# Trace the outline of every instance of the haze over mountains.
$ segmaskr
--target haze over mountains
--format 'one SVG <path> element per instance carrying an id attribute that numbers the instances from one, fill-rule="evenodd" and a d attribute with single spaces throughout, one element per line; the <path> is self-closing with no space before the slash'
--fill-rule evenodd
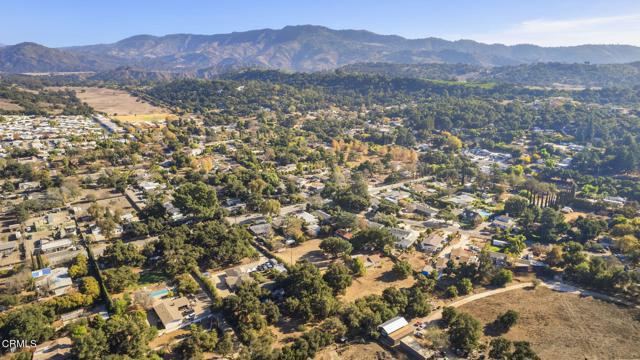
<path id="1" fill-rule="evenodd" d="M 567 47 L 543 47 L 532 45 L 507 46 L 498 44 L 484 44 L 469 40 L 449 41 L 437 38 L 409 39 L 393 35 L 381 35 L 361 30 L 334 30 L 320 26 L 305 25 L 301 26 L 288 26 L 278 30 L 267 29 L 211 35 L 176 34 L 163 36 L 138 35 L 113 43 L 54 49 L 33 43 L 23 43 L 0 48 L 0 71 L 17 73 L 33 72 L 105 71 L 124 66 L 145 70 L 206 74 L 219 72 L 232 68 L 259 67 L 298 71 L 315 71 L 332 69 L 349 64 L 368 62 L 379 62 L 409 64 L 426 63 L 452 63 L 480 66 L 495 66 L 529 64 L 543 62 L 610 64 L 627 63 L 640 60 L 640 47 L 625 45 L 586 45 Z"/>

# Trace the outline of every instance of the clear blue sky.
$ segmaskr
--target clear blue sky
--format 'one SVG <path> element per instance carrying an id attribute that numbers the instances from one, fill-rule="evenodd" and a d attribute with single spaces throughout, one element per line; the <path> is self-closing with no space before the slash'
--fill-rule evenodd
<path id="1" fill-rule="evenodd" d="M 164 35 L 174 33 L 188 33 L 209 34 L 265 28 L 280 28 L 286 25 L 309 24 L 322 25 L 338 29 L 365 29 L 384 34 L 396 34 L 412 38 L 435 36 L 453 40 L 463 38 L 486 42 L 517 43 L 531 43 L 543 45 L 568 45 L 586 43 L 624 43 L 640 45 L 640 1 L 634 0 L 398 0 L 391 1 L 375 0 L 209 0 L 184 0 L 180 1 L 158 0 L 5 0 L 0 3 L 0 43 L 13 44 L 24 41 L 33 41 L 49 46 L 65 46 L 112 42 L 137 34 Z"/>

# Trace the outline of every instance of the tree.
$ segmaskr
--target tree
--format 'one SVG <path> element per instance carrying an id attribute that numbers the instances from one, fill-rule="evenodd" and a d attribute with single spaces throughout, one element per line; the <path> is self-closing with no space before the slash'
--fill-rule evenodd
<path id="1" fill-rule="evenodd" d="M 442 313 L 442 320 L 445 326 L 448 327 L 450 326 L 458 315 L 456 308 L 449 306 L 447 306 L 443 308 Z"/>
<path id="2" fill-rule="evenodd" d="M 409 291 L 408 298 L 408 302 L 405 311 L 406 315 L 410 318 L 423 317 L 429 314 L 431 310 L 431 306 L 429 301 L 427 297 L 420 289 L 416 287 L 412 287 Z"/>
<path id="3" fill-rule="evenodd" d="M 5 339 L 23 339 L 34 340 L 39 344 L 51 338 L 55 332 L 51 325 L 54 319 L 55 314 L 50 307 L 35 305 L 31 305 L 8 312 L 0 318 L 0 338 Z"/>
<path id="4" fill-rule="evenodd" d="M 106 335 L 102 329 L 93 329 L 88 326 L 88 323 L 72 327 L 70 336 L 73 344 L 72 353 L 78 360 L 94 360 L 101 359 L 103 355 L 108 353 L 108 344 Z"/>
<path id="5" fill-rule="evenodd" d="M 489 353 L 489 358 L 493 360 L 509 360 L 511 353 L 512 342 L 502 337 L 498 337 L 491 340 L 490 345 L 491 349 Z"/>
<path id="6" fill-rule="evenodd" d="M 528 205 L 528 200 L 520 196 L 515 195 L 508 198 L 505 202 L 504 208 L 505 212 L 515 217 L 519 217 L 524 211 Z"/>
<path id="7" fill-rule="evenodd" d="M 279 215 L 281 210 L 281 205 L 279 201 L 275 199 L 266 199 L 268 200 L 263 201 L 260 208 L 260 212 L 263 214 L 270 215 Z"/>
<path id="8" fill-rule="evenodd" d="M 176 207 L 186 214 L 190 214 L 200 218 L 210 219 L 219 217 L 220 211 L 216 192 L 214 188 L 202 182 L 198 182 L 194 183 L 186 183 L 178 188 L 173 195 L 174 199 L 173 202 Z"/>
<path id="9" fill-rule="evenodd" d="M 366 272 L 366 267 L 361 257 L 356 257 L 354 258 L 349 258 L 346 263 L 347 265 L 350 269 L 354 277 L 359 277 L 363 276 Z"/>
<path id="10" fill-rule="evenodd" d="M 516 324 L 519 318 L 519 313 L 513 310 L 509 310 L 504 313 L 498 316 L 494 323 L 502 332 L 507 332 L 512 326 Z"/>
<path id="11" fill-rule="evenodd" d="M 220 340 L 217 345 L 215 350 L 222 355 L 225 356 L 233 351 L 233 344 L 234 346 L 233 338 L 233 334 L 230 332 L 225 332 Z"/>
<path id="12" fill-rule="evenodd" d="M 118 240 L 114 243 L 106 247 L 100 260 L 106 267 L 126 266 L 139 267 L 143 265 L 146 259 L 138 250 L 134 244 L 124 244 L 122 240 Z"/>
<path id="13" fill-rule="evenodd" d="M 455 285 L 451 285 L 446 289 L 445 294 L 445 296 L 449 298 L 454 298 L 458 297 L 459 294 L 458 289 Z"/>
<path id="14" fill-rule="evenodd" d="M 193 279 L 191 275 L 187 273 L 185 273 L 178 276 L 177 279 L 178 283 L 177 290 L 179 294 L 184 295 L 191 294 L 195 294 L 200 291 L 200 287 L 197 282 Z"/>
<path id="15" fill-rule="evenodd" d="M 558 267 L 563 265 L 563 251 L 562 247 L 558 245 L 554 245 L 551 249 L 547 254 L 546 259 L 545 259 L 547 263 L 548 264 L 553 267 Z"/>
<path id="16" fill-rule="evenodd" d="M 448 333 L 451 346 L 455 349 L 460 349 L 469 352 L 473 351 L 478 345 L 481 333 L 481 325 L 479 321 L 467 313 L 460 313 L 455 318 L 449 327 Z"/>
<path id="17" fill-rule="evenodd" d="M 333 290 L 323 279 L 317 267 L 308 261 L 302 261 L 297 264 L 289 271 L 289 275 L 281 284 L 283 288 L 287 289 L 287 297 L 285 301 L 285 306 L 289 311 L 305 320 L 318 319 L 323 319 L 335 313 L 339 304 L 333 294 Z"/>
<path id="18" fill-rule="evenodd" d="M 285 235 L 289 236 L 296 240 L 296 242 L 300 243 L 305 241 L 306 237 L 303 229 L 304 225 L 304 221 L 298 217 L 292 216 L 287 216 L 284 222 L 284 230 Z"/>
<path id="19" fill-rule="evenodd" d="M 319 246 L 324 252 L 330 254 L 334 257 L 337 257 L 341 255 L 349 255 L 351 252 L 353 247 L 349 241 L 340 238 L 334 237 L 330 237 L 323 240 L 322 241 Z"/>
<path id="20" fill-rule="evenodd" d="M 411 265 L 405 260 L 401 260 L 396 262 L 395 262 L 392 269 L 396 276 L 402 279 L 408 278 L 410 274 L 411 276 L 412 270 Z"/>
<path id="21" fill-rule="evenodd" d="M 458 292 L 462 295 L 466 295 L 471 293 L 472 291 L 473 293 L 473 285 L 470 279 L 468 278 L 463 278 L 458 282 L 457 287 Z"/>
<path id="22" fill-rule="evenodd" d="M 139 311 L 135 311 L 114 315 L 108 319 L 104 326 L 104 331 L 108 340 L 109 349 L 108 354 L 118 354 L 127 356 L 136 359 L 145 358 L 150 351 L 148 344 L 150 340 L 156 337 L 157 333 L 155 328 L 149 326 L 146 320 L 146 313 Z"/>
<path id="23" fill-rule="evenodd" d="M 351 240 L 352 243 L 355 249 L 362 249 L 369 246 L 379 251 L 383 251 L 385 247 L 390 245 L 394 243 L 395 239 L 388 229 L 382 228 L 377 229 L 375 228 L 368 228 L 370 229 L 365 229 L 357 233 Z"/>
<path id="24" fill-rule="evenodd" d="M 203 359 L 203 352 L 213 352 L 216 348 L 218 341 L 217 331 L 206 331 L 198 325 L 191 325 L 189 329 L 189 333 L 186 339 L 177 345 L 174 349 L 173 353 L 180 359 Z"/>
<path id="25" fill-rule="evenodd" d="M 69 268 L 68 273 L 70 277 L 75 278 L 86 276 L 88 273 L 88 260 L 86 256 L 80 254 L 75 257 L 74 264 Z"/>
<path id="26" fill-rule="evenodd" d="M 517 341 L 513 343 L 515 348 L 509 359 L 512 360 L 540 360 L 540 357 L 535 353 L 531 347 L 530 343 L 525 341 Z"/>
<path id="27" fill-rule="evenodd" d="M 491 280 L 491 284 L 495 286 L 501 287 L 512 281 L 513 275 L 513 274 L 510 270 L 506 269 L 500 269 L 493 277 Z"/>
<path id="28" fill-rule="evenodd" d="M 603 220 L 598 219 L 592 216 L 584 217 L 580 216 L 575 220 L 574 224 L 579 230 L 575 239 L 583 243 L 589 240 L 596 238 L 601 232 L 607 228 L 607 223 Z"/>
<path id="29" fill-rule="evenodd" d="M 123 266 L 117 268 L 109 269 L 102 272 L 105 279 L 105 285 L 109 291 L 119 293 L 123 291 L 128 287 L 135 285 L 139 279 L 139 275 L 133 272 L 130 267 Z"/>
<path id="30" fill-rule="evenodd" d="M 543 209 L 540 217 L 540 221 L 539 234 L 542 241 L 547 242 L 558 241 L 558 234 L 566 231 L 568 227 L 564 219 L 564 215 L 558 211 L 548 207 L 548 208 Z"/>
<path id="31" fill-rule="evenodd" d="M 100 294 L 100 288 L 98 282 L 95 278 L 90 276 L 86 276 L 81 279 L 80 286 L 80 291 L 85 295 L 95 300 Z"/>
<path id="32" fill-rule="evenodd" d="M 335 294 L 343 294 L 347 287 L 351 285 L 352 281 L 352 277 L 349 269 L 345 265 L 338 263 L 333 263 L 329 265 L 327 270 L 323 276 L 324 281 L 332 288 Z"/>

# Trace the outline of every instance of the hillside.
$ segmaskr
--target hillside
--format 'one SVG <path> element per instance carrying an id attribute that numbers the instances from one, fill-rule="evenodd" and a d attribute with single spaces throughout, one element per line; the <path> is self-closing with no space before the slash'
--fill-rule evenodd
<path id="1" fill-rule="evenodd" d="M 267 29 L 212 35 L 174 34 L 165 36 L 139 35 L 124 39 L 115 43 L 52 49 L 32 43 L 26 43 L 0 48 L 0 71 L 11 72 L 24 72 L 106 70 L 125 65 L 137 67 L 146 70 L 195 71 L 206 68 L 210 74 L 231 68 L 260 67 L 299 71 L 314 71 L 325 70 L 360 62 L 384 62 L 408 64 L 421 63 L 458 63 L 477 66 L 494 66 L 527 64 L 541 62 L 581 63 L 588 62 L 596 64 L 640 61 L 640 48 L 626 45 L 586 45 L 567 47 L 543 47 L 531 45 L 508 46 L 497 44 L 485 44 L 469 40 L 448 41 L 436 38 L 408 39 L 394 35 L 382 35 L 362 30 L 335 30 L 320 26 L 305 25 L 301 26 L 288 26 L 277 30 Z"/>
<path id="2" fill-rule="evenodd" d="M 541 63 L 494 67 L 493 68 L 460 64 L 403 64 L 381 63 L 361 63 L 344 66 L 339 70 L 349 73 L 374 74 L 396 77 L 449 80 L 464 80 L 484 82 L 491 82 L 526 85 L 551 86 L 562 84 L 583 87 L 631 87 L 640 85 L 640 62 L 625 64 L 587 64 Z"/>

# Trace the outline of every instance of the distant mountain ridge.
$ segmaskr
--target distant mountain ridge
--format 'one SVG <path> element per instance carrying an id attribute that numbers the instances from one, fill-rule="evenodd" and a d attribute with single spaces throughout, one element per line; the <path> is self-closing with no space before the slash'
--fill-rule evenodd
<path id="1" fill-rule="evenodd" d="M 395 35 L 381 35 L 363 30 L 334 30 L 321 26 L 304 25 L 286 27 L 277 30 L 267 29 L 211 35 L 175 34 L 163 36 L 137 35 L 114 43 L 71 47 L 55 49 L 32 43 L 23 43 L 0 48 L 0 71 L 9 72 L 94 71 L 112 70 L 123 65 L 146 70 L 191 72 L 206 69 L 210 73 L 236 68 L 257 67 L 296 71 L 315 71 L 332 69 L 349 64 L 365 62 L 380 62 L 414 64 L 419 63 L 457 63 L 481 66 L 517 65 L 544 62 L 579 63 L 588 62 L 596 64 L 640 61 L 640 47 L 625 45 L 586 45 L 567 47 L 543 47 L 532 45 L 515 45 L 485 44 L 469 40 L 448 41 L 436 38 L 408 39 Z"/>

